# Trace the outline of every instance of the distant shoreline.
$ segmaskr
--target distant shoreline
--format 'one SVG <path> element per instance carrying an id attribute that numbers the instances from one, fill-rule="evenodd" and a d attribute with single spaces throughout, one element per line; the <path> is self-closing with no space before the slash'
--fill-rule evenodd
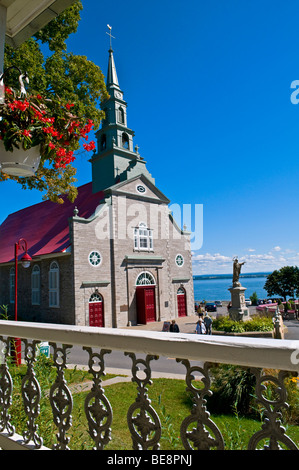
<path id="1" fill-rule="evenodd" d="M 193 280 L 202 280 L 221 279 L 232 279 L 232 274 L 208 274 L 206 275 L 193 275 Z M 240 275 L 240 278 L 255 278 L 266 277 L 270 274 L 272 273 L 268 272 L 260 272 L 258 273 L 244 273 Z"/>

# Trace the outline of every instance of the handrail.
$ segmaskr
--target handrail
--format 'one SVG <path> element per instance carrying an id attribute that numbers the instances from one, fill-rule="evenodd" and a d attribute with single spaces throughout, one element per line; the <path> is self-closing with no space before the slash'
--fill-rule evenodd
<path id="1" fill-rule="evenodd" d="M 184 359 L 204 361 L 254 367 L 275 369 L 299 372 L 299 341 L 271 339 L 267 338 L 252 338 L 202 335 L 179 333 L 156 332 L 139 330 L 87 327 L 40 323 L 18 322 L 2 320 L 0 324 L 0 336 L 6 336 L 75 345 L 81 345 L 91 347 L 159 355 Z"/>
<path id="2" fill-rule="evenodd" d="M 210 369 L 217 364 L 232 364 L 250 369 L 251 374 L 255 376 L 255 390 L 256 400 L 264 409 L 264 423 L 260 431 L 254 433 L 248 443 L 248 450 L 258 449 L 265 441 L 264 448 L 275 449 L 282 443 L 287 449 L 298 450 L 297 446 L 285 433 L 281 420 L 281 409 L 288 407 L 286 387 L 284 381 L 287 377 L 299 375 L 299 341 L 265 338 L 202 335 L 179 333 L 157 332 L 140 330 L 104 328 L 8 321 L 2 320 L 0 324 L 0 351 L 6 356 L 0 357 L 0 405 L 0 448 L 9 450 L 18 449 L 45 449 L 42 436 L 38 435 L 38 429 L 35 422 L 39 414 L 39 404 L 41 397 L 41 390 L 36 378 L 34 370 L 38 342 L 49 342 L 53 350 L 53 365 L 56 369 L 56 378 L 48 393 L 53 415 L 53 421 L 58 430 L 56 435 L 57 443 L 52 445 L 54 450 L 67 450 L 69 441 L 68 432 L 72 425 L 72 411 L 73 405 L 72 394 L 64 377 L 64 370 L 67 366 L 67 355 L 72 345 L 81 346 L 89 355 L 88 367 L 92 378 L 92 388 L 85 398 L 84 407 L 90 435 L 94 441 L 96 449 L 103 450 L 110 440 L 113 411 L 101 385 L 106 363 L 104 356 L 113 350 L 122 351 L 132 360 L 131 380 L 137 384 L 137 398 L 128 409 L 127 416 L 128 430 L 131 434 L 133 450 L 158 450 L 162 432 L 161 421 L 147 394 L 148 386 L 152 384 L 151 378 L 152 372 L 150 362 L 161 356 L 176 358 L 186 369 L 185 382 L 194 404 L 190 414 L 181 422 L 180 433 L 181 442 L 186 450 L 215 448 L 223 451 L 225 447 L 223 436 L 207 411 L 205 396 L 212 395 Z M 27 365 L 26 375 L 22 382 L 22 396 L 27 417 L 27 428 L 22 436 L 18 435 L 10 419 L 10 408 L 12 401 L 12 381 L 9 371 L 8 355 L 11 339 L 21 338 L 24 348 L 24 361 Z M 272 383 L 277 392 L 277 397 L 270 401 L 264 393 L 265 388 L 264 383 Z M 199 373 L 204 388 L 198 388 L 192 384 L 195 373 Z M 146 354 L 146 359 L 140 359 L 138 354 Z M 142 378 L 136 373 L 143 368 Z M 195 423 L 192 431 L 188 428 Z M 195 366 L 189 361 L 196 361 Z M 100 353 L 93 350 L 100 349 Z"/>

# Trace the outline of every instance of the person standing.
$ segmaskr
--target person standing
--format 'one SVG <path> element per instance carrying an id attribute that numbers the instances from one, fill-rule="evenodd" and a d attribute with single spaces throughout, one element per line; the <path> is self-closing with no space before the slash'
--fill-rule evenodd
<path id="1" fill-rule="evenodd" d="M 206 333 L 206 329 L 204 324 L 201 318 L 199 318 L 199 320 L 197 322 L 195 332 L 197 334 L 204 334 Z"/>
<path id="2" fill-rule="evenodd" d="M 204 323 L 206 331 L 206 335 L 207 334 L 211 335 L 212 333 L 212 325 L 213 321 L 211 317 L 209 316 L 207 312 L 206 311 L 204 318 Z"/>

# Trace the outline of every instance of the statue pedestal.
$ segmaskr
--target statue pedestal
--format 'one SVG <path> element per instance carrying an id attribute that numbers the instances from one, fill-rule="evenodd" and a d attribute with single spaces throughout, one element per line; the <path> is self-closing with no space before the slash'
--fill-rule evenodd
<path id="1" fill-rule="evenodd" d="M 230 289 L 228 289 L 231 293 L 231 307 L 229 310 L 229 316 L 232 320 L 236 321 L 240 321 L 245 320 L 249 318 L 249 312 L 245 302 L 245 292 L 246 288 L 242 287 L 240 283 L 236 282 Z"/>

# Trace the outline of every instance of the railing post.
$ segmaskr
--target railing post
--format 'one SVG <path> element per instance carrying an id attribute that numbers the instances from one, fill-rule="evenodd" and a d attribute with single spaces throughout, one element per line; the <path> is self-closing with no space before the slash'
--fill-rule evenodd
<path id="1" fill-rule="evenodd" d="M 69 450 L 68 444 L 70 439 L 68 438 L 66 434 L 72 424 L 72 418 L 71 414 L 73 406 L 72 396 L 65 380 L 64 375 L 64 369 L 66 368 L 67 354 L 67 350 L 73 346 L 67 345 L 63 345 L 61 348 L 57 347 L 56 343 L 51 343 L 51 345 L 54 349 L 54 364 L 57 370 L 57 374 L 55 382 L 50 390 L 50 401 L 52 409 L 54 422 L 58 429 L 58 433 L 56 435 L 58 443 L 53 446 L 53 450 Z"/>
<path id="2" fill-rule="evenodd" d="M 191 367 L 189 360 L 176 359 L 186 366 L 186 382 L 187 386 L 186 390 L 192 393 L 194 405 L 191 412 L 190 416 L 184 419 L 181 426 L 181 439 L 185 449 L 192 450 L 195 448 L 199 450 L 208 450 L 215 448 L 218 450 L 224 450 L 224 443 L 222 435 L 215 423 L 210 419 L 210 415 L 206 408 L 206 399 L 203 397 L 212 395 L 212 391 L 210 389 L 211 382 L 209 373 L 209 369 L 213 364 L 205 363 L 203 368 L 196 366 Z M 192 384 L 195 371 L 204 377 L 201 380 L 205 388 L 199 389 Z M 190 429 L 191 424 L 195 423 L 195 426 Z M 207 428 L 208 428 L 212 433 L 211 435 Z"/>
<path id="3" fill-rule="evenodd" d="M 93 385 L 90 392 L 85 399 L 85 412 L 89 428 L 89 434 L 95 443 L 94 450 L 103 450 L 105 445 L 108 444 L 111 439 L 111 427 L 113 414 L 111 406 L 104 394 L 104 390 L 101 385 L 101 377 L 105 375 L 104 368 L 104 354 L 111 354 L 111 350 L 101 350 L 100 354 L 96 353 L 93 353 L 92 348 L 86 347 L 82 348 L 87 351 L 89 355 L 89 372 L 93 377 Z M 98 360 L 100 369 L 99 371 L 95 370 L 94 366 Z"/>
<path id="4" fill-rule="evenodd" d="M 23 435 L 25 444 L 28 444 L 32 439 L 37 449 L 41 448 L 44 440 L 37 434 L 38 428 L 34 421 L 38 418 L 40 411 L 40 405 L 41 391 L 40 386 L 36 378 L 33 366 L 36 359 L 36 347 L 39 341 L 28 342 L 28 340 L 24 340 L 25 346 L 25 351 L 24 355 L 27 365 L 27 372 L 22 381 L 22 394 L 25 412 L 28 415 L 27 428 Z"/>
<path id="5" fill-rule="evenodd" d="M 265 419 L 261 430 L 255 433 L 251 438 L 248 445 L 248 450 L 256 450 L 262 441 L 266 441 L 269 443 L 264 442 L 264 449 L 269 450 L 278 450 L 281 448 L 279 443 L 284 444 L 289 450 L 298 450 L 298 448 L 294 442 L 285 434 L 285 429 L 281 424 L 281 410 L 288 407 L 287 400 L 287 393 L 284 383 L 284 379 L 291 374 L 284 371 L 280 371 L 277 377 L 265 374 L 260 369 L 254 368 L 250 369 L 256 378 L 256 392 L 257 402 L 263 406 L 265 410 L 264 413 Z M 275 387 L 276 399 L 268 399 L 264 393 L 267 389 L 266 384 L 270 383 Z"/>
<path id="6" fill-rule="evenodd" d="M 12 436 L 15 432 L 15 427 L 11 423 L 10 418 L 9 409 L 12 403 L 12 398 L 13 384 L 12 380 L 7 364 L 7 360 L 9 353 L 10 342 L 10 338 L 5 339 L 0 335 L 0 344 L 3 349 L 2 351 L 2 356 L 3 362 L 0 366 L 0 432 L 8 431 L 8 436 Z"/>
<path id="7" fill-rule="evenodd" d="M 133 443 L 133 450 L 148 450 L 152 447 L 152 450 L 159 450 L 160 445 L 159 443 L 161 436 L 161 425 L 159 417 L 151 405 L 147 393 L 147 385 L 152 385 L 151 376 L 151 372 L 150 361 L 154 359 L 157 360 L 159 356 L 147 355 L 145 360 L 141 359 L 136 359 L 135 353 L 124 353 L 132 358 L 132 381 L 137 383 L 138 396 L 135 401 L 130 407 L 127 414 L 127 420 Z M 139 365 L 144 366 L 145 379 L 138 378 Z"/>

